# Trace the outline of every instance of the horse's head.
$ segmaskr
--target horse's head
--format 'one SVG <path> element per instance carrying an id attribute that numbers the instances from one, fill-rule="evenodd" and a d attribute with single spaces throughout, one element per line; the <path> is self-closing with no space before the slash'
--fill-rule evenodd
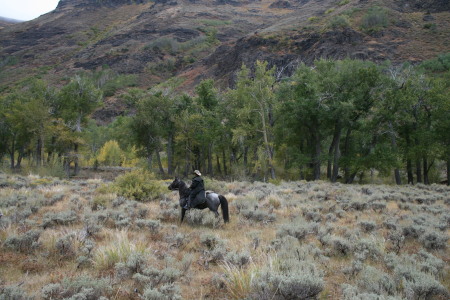
<path id="1" fill-rule="evenodd" d="M 178 178 L 176 176 L 174 180 L 168 187 L 168 189 L 172 191 L 175 190 L 179 190 L 182 181 Z"/>

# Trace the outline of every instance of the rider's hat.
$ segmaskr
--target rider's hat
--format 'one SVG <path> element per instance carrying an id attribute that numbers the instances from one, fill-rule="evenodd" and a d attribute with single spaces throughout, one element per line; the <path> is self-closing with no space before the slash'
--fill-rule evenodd
<path id="1" fill-rule="evenodd" d="M 199 170 L 195 170 L 193 173 L 199 176 L 201 176 L 201 172 Z"/>

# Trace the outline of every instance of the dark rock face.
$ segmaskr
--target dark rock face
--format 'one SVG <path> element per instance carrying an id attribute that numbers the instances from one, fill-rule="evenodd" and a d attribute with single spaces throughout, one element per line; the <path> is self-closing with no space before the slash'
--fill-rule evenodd
<path id="1" fill-rule="evenodd" d="M 417 10 L 424 11 L 437 12 L 450 11 L 450 1 L 448 0 L 394 0 L 394 3 L 397 4 L 400 9 L 406 11 L 412 11 Z"/>
<path id="2" fill-rule="evenodd" d="M 60 0 L 58 4 L 57 9 L 60 9 L 72 6 L 75 7 L 91 7 L 112 6 L 117 6 L 131 4 L 137 4 L 149 2 L 149 0 Z"/>
<path id="3" fill-rule="evenodd" d="M 277 1 L 273 3 L 268 7 L 272 8 L 291 8 L 292 6 L 293 5 L 289 2 L 284 0 L 279 0 L 281 1 Z"/>

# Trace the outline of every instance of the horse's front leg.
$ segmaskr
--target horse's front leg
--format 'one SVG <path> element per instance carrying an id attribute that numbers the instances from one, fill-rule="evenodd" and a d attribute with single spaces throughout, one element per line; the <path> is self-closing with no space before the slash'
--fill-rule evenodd
<path id="1" fill-rule="evenodd" d="M 180 225 L 183 221 L 185 216 L 186 210 L 185 208 L 182 208 L 181 212 L 181 216 Z"/>

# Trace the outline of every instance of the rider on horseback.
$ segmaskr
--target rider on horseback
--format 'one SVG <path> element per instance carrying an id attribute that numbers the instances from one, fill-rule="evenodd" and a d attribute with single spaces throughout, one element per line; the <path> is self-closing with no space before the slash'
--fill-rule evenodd
<path id="1" fill-rule="evenodd" d="M 201 172 L 198 170 L 193 171 L 194 175 L 195 175 L 189 188 L 190 190 L 190 194 L 188 200 L 186 204 L 183 208 L 189 210 L 191 207 L 191 205 L 194 200 L 198 194 L 202 192 L 205 193 L 204 182 L 201 176 Z"/>

